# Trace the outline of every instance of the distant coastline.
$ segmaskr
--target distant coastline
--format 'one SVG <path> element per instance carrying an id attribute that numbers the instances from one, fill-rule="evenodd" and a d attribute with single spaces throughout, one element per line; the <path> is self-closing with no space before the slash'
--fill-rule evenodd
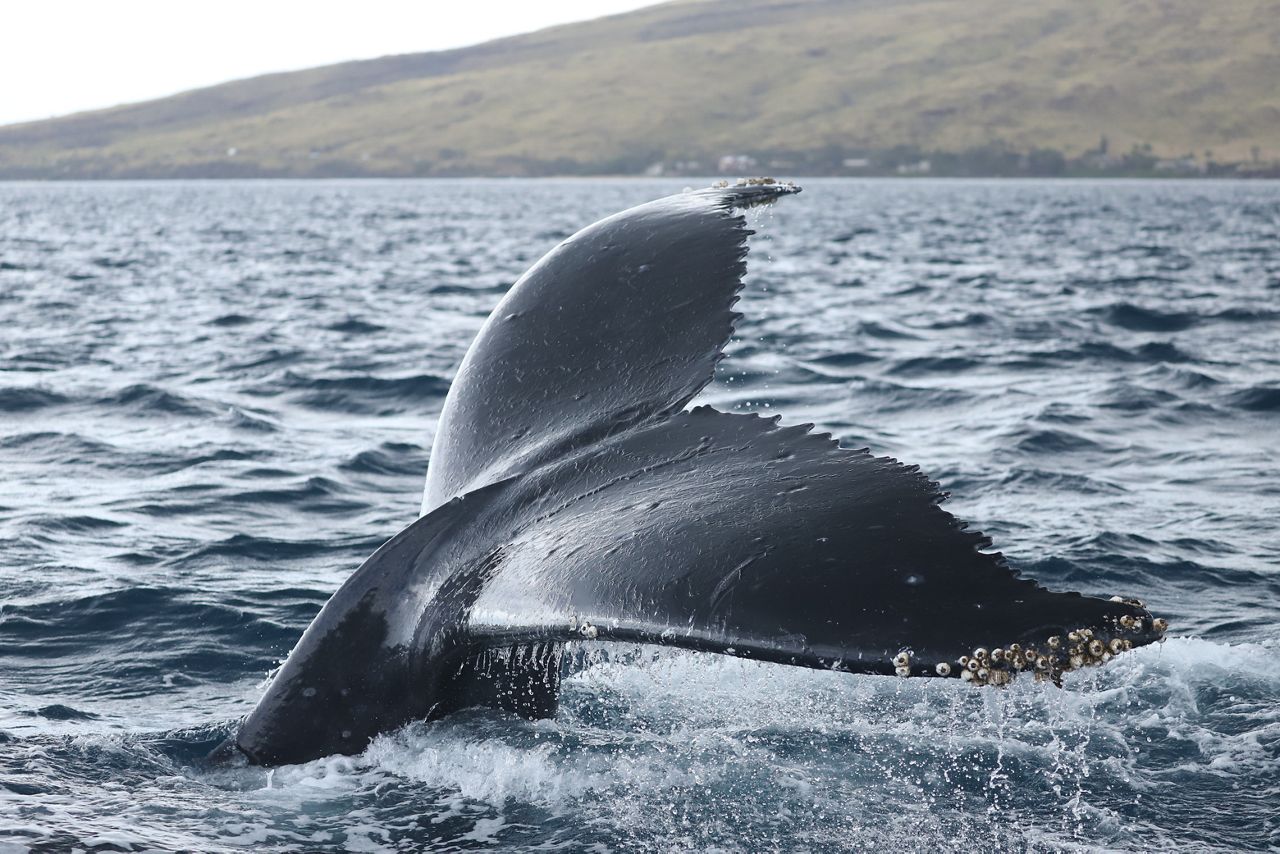
<path id="1" fill-rule="evenodd" d="M 282 168 L 243 160 L 236 162 L 214 160 L 161 167 L 113 169 L 85 164 L 55 168 L 0 167 L 0 181 L 189 180 L 462 179 L 563 178 L 678 178 L 735 177 L 754 175 L 863 178 L 970 178 L 1251 180 L 1280 178 L 1280 162 L 1263 160 L 1222 161 L 1189 153 L 1180 157 L 1157 157 L 1148 149 L 1136 148 L 1117 157 L 1099 149 L 1074 158 L 1049 148 L 1022 152 L 1001 148 L 972 149 L 960 152 L 923 151 L 902 147 L 874 151 L 760 152 L 712 157 L 644 158 L 622 163 L 578 163 L 564 157 L 551 161 L 523 161 L 499 170 L 469 169 L 403 169 L 373 168 L 357 162 L 328 161 L 305 168 Z"/>
<path id="2" fill-rule="evenodd" d="M 1210 7 L 1194 0 L 1142 4 L 1079 0 L 853 3 L 811 0 L 688 0 L 447 51 L 391 56 L 238 80 L 150 101 L 0 128 L 0 179 L 328 178 L 754 175 L 1085 178 L 1280 178 L 1280 107 L 1275 98 L 1280 17 L 1269 0 L 1244 0 Z"/>
<path id="3" fill-rule="evenodd" d="M 108 158 L 68 159 L 52 165 L 0 162 L 0 180 L 100 180 L 426 178 L 672 177 L 773 175 L 827 177 L 964 178 L 1043 178 L 1280 179 L 1280 161 L 1257 156 L 1243 160 L 1219 160 L 1210 152 L 1157 157 L 1148 144 L 1115 156 L 1104 147 L 1073 156 L 1048 147 L 1021 151 L 998 146 L 954 151 L 924 150 L 903 146 L 881 149 L 843 149 L 828 147 L 820 151 L 752 152 L 705 156 L 693 155 L 665 157 L 652 153 L 611 159 L 604 162 L 580 162 L 566 156 L 552 159 L 504 158 L 497 162 L 457 164 L 423 161 L 403 164 L 369 163 L 357 160 L 331 159 L 285 165 L 274 159 L 265 162 L 235 155 L 174 163 L 116 164 Z"/>
<path id="4" fill-rule="evenodd" d="M 603 160 L 580 160 L 567 156 L 552 158 L 515 157 L 470 159 L 464 151 L 449 151 L 444 158 L 386 162 L 326 156 L 289 157 L 273 152 L 261 157 L 233 148 L 197 159 L 175 162 L 120 163 L 107 154 L 65 158 L 53 163 L 4 163 L 0 144 L 0 180 L 76 180 L 436 178 L 653 177 L 689 176 L 800 175 L 816 177 L 1053 178 L 1280 179 L 1280 160 L 1265 158 L 1256 145 L 1245 159 L 1218 157 L 1212 150 L 1188 151 L 1176 156 L 1161 155 L 1151 143 L 1136 144 L 1117 154 L 1103 135 L 1096 145 L 1077 155 L 1047 147 L 1020 149 L 1000 143 L 954 151 L 899 145 L 879 148 L 830 145 L 814 150 L 750 149 L 725 153 L 682 153 L 671 155 L 650 149 Z"/>

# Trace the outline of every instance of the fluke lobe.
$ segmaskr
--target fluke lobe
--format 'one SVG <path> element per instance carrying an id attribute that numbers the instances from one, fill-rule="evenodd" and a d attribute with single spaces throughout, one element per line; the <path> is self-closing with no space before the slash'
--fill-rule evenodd
<path id="1" fill-rule="evenodd" d="M 464 358 L 444 405 L 427 475 L 423 515 L 373 554 L 323 607 L 230 743 L 254 763 L 273 765 L 361 751 L 380 732 L 480 702 L 531 716 L 556 712 L 563 642 L 606 639 L 670 645 L 802 666 L 875 674 L 956 678 L 1000 685 L 1022 670 L 1049 679 L 1160 638 L 1165 626 L 1135 600 L 1107 600 L 1047 591 L 1011 570 L 985 539 L 942 510 L 939 488 L 915 467 L 839 445 L 810 426 L 686 405 L 709 381 L 733 330 L 750 232 L 738 211 L 800 190 L 763 179 L 664 198 L 604 219 L 562 242 L 519 279 L 491 314 Z"/>

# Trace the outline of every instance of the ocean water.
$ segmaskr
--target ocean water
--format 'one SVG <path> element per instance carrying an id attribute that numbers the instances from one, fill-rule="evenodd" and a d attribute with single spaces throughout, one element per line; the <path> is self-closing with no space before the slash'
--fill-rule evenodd
<path id="1" fill-rule="evenodd" d="M 1012 562 L 1052 588 L 1138 596 L 1173 623 L 1169 639 L 1052 687 L 1022 680 L 1005 690 L 808 671 L 664 649 L 590 646 L 575 650 L 559 716 L 533 724 L 479 709 L 379 737 L 365 753 L 272 770 L 212 767 L 203 755 L 233 729 L 318 608 L 368 553 L 417 516 L 434 423 L 455 365 L 507 285 L 553 244 L 602 215 L 682 188 L 682 181 L 520 181 L 0 184 L 0 851 L 904 851 L 1280 850 L 1280 183 L 809 181 L 802 195 L 759 213 L 739 334 L 703 402 L 815 422 L 848 442 L 919 464 L 954 495 L 948 509 L 990 534 Z"/>

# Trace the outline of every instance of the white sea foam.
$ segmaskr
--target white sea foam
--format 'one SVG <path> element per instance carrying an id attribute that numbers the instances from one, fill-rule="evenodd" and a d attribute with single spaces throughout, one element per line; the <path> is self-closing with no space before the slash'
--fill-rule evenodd
<path id="1" fill-rule="evenodd" d="M 1175 639 L 1119 657 L 1111 667 L 1069 678 L 1064 690 L 1022 679 L 1006 690 L 975 690 L 952 681 L 898 680 L 790 668 L 710 655 L 638 647 L 593 645 L 583 668 L 566 681 L 563 710 L 556 720 L 530 723 L 478 712 L 381 736 L 359 757 L 332 758 L 278 770 L 258 795 L 277 807 L 413 785 L 436 793 L 437 821 L 473 820 L 467 840 L 500 842 L 509 814 L 530 810 L 549 816 L 593 814 L 610 834 L 700 846 L 734 822 L 749 824 L 766 849 L 777 828 L 811 829 L 815 837 L 872 843 L 908 837 L 940 844 L 956 839 L 1053 850 L 1090 849 L 1075 838 L 1114 837 L 1113 847 L 1125 848 L 1123 806 L 1173 774 L 1244 774 L 1266 760 L 1280 722 L 1276 711 L 1247 734 L 1218 733 L 1194 714 L 1194 694 L 1205 683 L 1280 677 L 1268 644 L 1230 645 Z M 1153 768 L 1145 758 L 1147 732 L 1153 731 L 1195 747 L 1183 763 Z M 1010 826 L 1001 816 L 1031 791 L 1057 801 L 1062 813 Z M 372 823 L 350 838 L 369 851 L 384 843 Z M 1130 794 L 1117 798 L 1098 795 L 1122 783 Z"/>

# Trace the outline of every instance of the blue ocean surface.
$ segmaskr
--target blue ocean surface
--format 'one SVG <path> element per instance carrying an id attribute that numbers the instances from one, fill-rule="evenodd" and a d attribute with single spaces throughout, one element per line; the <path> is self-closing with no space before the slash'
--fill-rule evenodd
<path id="1" fill-rule="evenodd" d="M 1066 678 L 1063 688 L 1021 679 L 1005 690 L 973 689 L 957 681 L 851 676 L 654 648 L 587 644 L 575 650 L 558 717 L 533 723 L 478 709 L 378 737 L 365 753 L 274 769 L 214 766 L 203 758 L 245 715 L 313 615 L 365 556 L 417 516 L 434 425 L 455 367 L 487 313 L 524 268 L 581 226 L 622 208 L 683 189 L 681 180 L 0 184 L 0 852 L 51 851 L 1203 851 L 1280 850 L 1280 183 L 807 181 L 803 195 L 749 214 L 756 229 L 738 336 L 701 402 L 815 422 L 847 443 L 919 464 L 953 494 L 947 509 L 989 534 L 1014 565 L 1051 588 L 1138 596 L 1173 623 L 1168 640 Z"/>

